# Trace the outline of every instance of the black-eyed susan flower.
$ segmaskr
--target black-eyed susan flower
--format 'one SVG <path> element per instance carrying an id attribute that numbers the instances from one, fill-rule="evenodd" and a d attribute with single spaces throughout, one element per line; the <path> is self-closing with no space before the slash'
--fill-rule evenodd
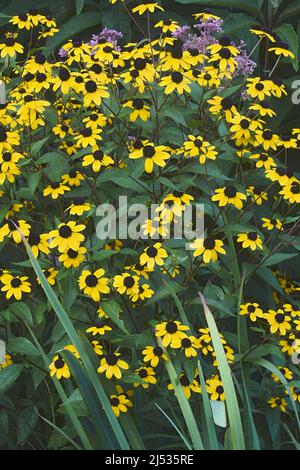
<path id="1" fill-rule="evenodd" d="M 209 108 L 209 110 L 212 114 L 220 116 L 220 115 L 224 114 L 225 118 L 228 122 L 232 119 L 233 115 L 233 113 L 237 113 L 237 109 L 231 97 L 227 97 L 223 98 L 220 96 L 214 96 L 214 97 L 208 100 L 207 103 L 211 105 Z"/>
<path id="2" fill-rule="evenodd" d="M 93 326 L 89 327 L 86 331 L 88 333 L 92 333 L 93 336 L 98 335 L 104 336 L 106 333 L 112 331 L 112 328 L 107 322 L 103 321 L 96 321 Z"/>
<path id="3" fill-rule="evenodd" d="M 224 244 L 222 240 L 216 239 L 211 236 L 210 237 L 197 239 L 192 243 L 190 245 L 193 250 L 195 250 L 192 255 L 195 257 L 202 255 L 204 263 L 216 262 L 218 259 L 218 254 L 226 254 L 224 247 L 223 249 Z"/>
<path id="4" fill-rule="evenodd" d="M 288 183 L 284 185 L 279 193 L 280 194 L 282 195 L 285 200 L 292 204 L 295 203 L 300 203 L 300 182 L 296 181 L 289 181 Z"/>
<path id="5" fill-rule="evenodd" d="M 189 93 L 191 92 L 190 83 L 191 85 L 191 79 L 187 72 L 183 74 L 183 73 L 178 71 L 174 71 L 169 75 L 167 75 L 162 78 L 159 83 L 164 89 L 164 93 L 168 95 L 175 91 L 180 95 L 184 93 L 184 92 Z"/>
<path id="6" fill-rule="evenodd" d="M 271 149 L 276 151 L 280 141 L 279 136 L 275 134 L 269 129 L 262 130 L 258 129 L 256 131 L 255 139 L 256 145 L 261 145 L 265 151 L 267 151 Z"/>
<path id="7" fill-rule="evenodd" d="M 278 369 L 285 378 L 287 380 L 292 380 L 293 378 L 293 373 L 289 368 L 281 366 L 277 366 Z M 276 382 L 280 382 L 280 380 L 278 376 L 274 373 L 272 373 L 271 376 L 275 383 Z"/>
<path id="8" fill-rule="evenodd" d="M 124 294 L 125 293 L 130 296 L 130 295 L 134 295 L 138 293 L 139 289 L 138 283 L 139 281 L 139 277 L 135 275 L 131 275 L 128 273 L 123 273 L 120 275 L 116 275 L 114 278 L 113 285 L 120 294 Z"/>
<path id="9" fill-rule="evenodd" d="M 64 360 L 60 354 L 54 356 L 52 363 L 49 366 L 50 371 L 50 375 L 51 377 L 55 376 L 58 380 L 61 380 L 61 378 L 66 378 L 67 380 L 71 376 L 69 368 L 67 364 Z"/>
<path id="10" fill-rule="evenodd" d="M 254 28 L 250 29 L 250 32 L 259 37 L 260 39 L 265 38 L 274 43 L 276 42 L 275 36 L 269 28 L 258 26 L 256 27 L 252 27 Z"/>
<path id="11" fill-rule="evenodd" d="M 84 99 L 83 103 L 85 107 L 89 107 L 93 104 L 97 106 L 99 106 L 104 98 L 109 98 L 109 93 L 106 86 L 98 84 L 96 81 L 92 80 L 87 80 L 85 84 L 84 85 L 84 89 L 83 96 L 84 94 Z"/>
<path id="12" fill-rule="evenodd" d="M 101 133 L 101 129 L 97 128 L 85 127 L 83 127 L 78 135 L 75 136 L 75 141 L 77 141 L 76 146 L 85 148 L 89 146 L 94 147 L 98 146 L 98 140 L 102 140 Z"/>
<path id="13" fill-rule="evenodd" d="M 168 361 L 168 359 L 162 348 L 158 346 L 146 346 L 146 347 L 142 352 L 143 356 L 144 356 L 143 360 L 145 363 L 150 362 L 151 367 L 157 367 L 160 362 L 164 360 L 164 361 Z"/>
<path id="14" fill-rule="evenodd" d="M 31 231 L 27 239 L 27 241 L 30 246 L 35 257 L 37 258 L 39 254 L 39 252 L 41 252 L 45 254 L 49 254 L 50 250 L 49 249 L 48 243 L 49 235 L 47 234 L 40 234 L 34 231 Z"/>
<path id="15" fill-rule="evenodd" d="M 21 276 L 9 274 L 8 273 L 1 276 L 1 281 L 3 284 L 1 291 L 6 293 L 6 298 L 9 299 L 13 296 L 17 300 L 21 300 L 23 293 L 31 293 L 31 285 L 29 281 L 27 276 Z"/>
<path id="16" fill-rule="evenodd" d="M 286 412 L 287 403 L 285 399 L 280 397 L 273 397 L 268 400 L 268 404 L 269 404 L 271 408 L 281 408 L 279 409 L 283 412 Z"/>
<path id="17" fill-rule="evenodd" d="M 135 98 L 135 99 L 126 102 L 123 106 L 129 108 L 133 110 L 130 114 L 129 118 L 131 122 L 135 122 L 139 117 L 142 121 L 146 121 L 149 119 L 150 115 L 150 106 L 149 106 L 145 103 L 143 99 L 139 98 Z"/>
<path id="18" fill-rule="evenodd" d="M 279 309 L 277 310 L 270 310 L 265 314 L 265 318 L 266 318 L 270 326 L 270 331 L 272 334 L 277 333 L 283 336 L 286 335 L 289 330 L 291 330 L 291 318 L 283 309 Z"/>
<path id="19" fill-rule="evenodd" d="M 216 201 L 220 207 L 223 207 L 229 204 L 234 206 L 235 207 L 239 210 L 243 208 L 243 200 L 246 200 L 246 195 L 238 191 L 237 190 L 233 185 L 228 185 L 228 186 L 221 188 L 219 188 L 215 190 L 215 194 L 211 197 L 212 201 Z"/>
<path id="20" fill-rule="evenodd" d="M 50 231 L 49 235 L 49 239 L 51 239 L 49 246 L 51 249 L 57 247 L 60 252 L 63 253 L 69 249 L 78 250 L 79 246 L 85 239 L 84 235 L 80 233 L 87 228 L 82 224 L 76 225 L 76 222 L 72 221 L 67 222 L 59 224 L 57 229 Z"/>
<path id="21" fill-rule="evenodd" d="M 201 351 L 205 356 L 214 351 L 212 344 L 212 339 L 210 333 L 209 328 L 201 328 L 199 329 L 200 337 L 199 335 L 200 347 Z M 222 334 L 219 334 L 222 344 L 225 346 L 226 342 Z"/>
<path id="22" fill-rule="evenodd" d="M 207 386 L 206 386 L 208 394 L 210 395 L 210 399 L 214 401 L 218 400 L 219 401 L 224 401 L 225 399 L 225 394 L 223 384 L 218 375 L 216 375 L 206 381 Z"/>
<path id="23" fill-rule="evenodd" d="M 213 160 L 215 160 L 217 156 L 217 152 L 214 146 L 211 145 L 200 136 L 188 135 L 189 140 L 183 143 L 184 151 L 184 155 L 187 157 L 199 157 L 199 164 L 204 164 L 207 158 Z"/>
<path id="24" fill-rule="evenodd" d="M 265 100 L 265 98 L 270 96 L 271 94 L 271 84 L 269 80 L 263 80 L 259 77 L 254 77 L 256 78 L 249 78 L 248 77 L 246 86 L 247 92 L 247 94 L 253 98 L 253 99 L 257 99 L 261 101 Z"/>
<path id="25" fill-rule="evenodd" d="M 66 66 L 61 66 L 56 76 L 52 78 L 53 89 L 54 93 L 60 89 L 63 95 L 67 95 L 70 92 L 74 85 L 74 78 L 71 74 L 69 70 Z"/>
<path id="26" fill-rule="evenodd" d="M 164 11 L 164 9 L 160 6 L 158 2 L 154 0 L 140 0 L 138 5 L 132 8 L 131 10 L 133 13 L 137 13 L 140 15 L 142 15 L 147 12 L 152 13 L 154 13 L 156 9 L 157 10 Z"/>
<path id="27" fill-rule="evenodd" d="M 263 228 L 265 228 L 270 231 L 274 229 L 275 228 L 278 230 L 283 230 L 283 225 L 282 221 L 278 218 L 273 218 L 271 219 L 263 217 L 262 220 L 263 224 L 262 225 Z"/>
<path id="28" fill-rule="evenodd" d="M 197 357 L 198 353 L 198 351 L 200 348 L 200 343 L 199 339 L 191 335 L 191 336 L 186 337 L 181 339 L 181 347 L 184 353 L 185 357 L 189 358 L 193 357 Z"/>
<path id="29" fill-rule="evenodd" d="M 109 353 L 105 355 L 101 358 L 100 365 L 97 370 L 100 374 L 105 373 L 107 379 L 110 379 L 114 377 L 121 380 L 122 374 L 122 370 L 129 370 L 129 365 L 124 360 L 120 358 L 121 353 L 116 352 L 114 353 Z"/>
<path id="30" fill-rule="evenodd" d="M 290 356 L 297 352 L 298 354 L 300 351 L 300 338 L 297 338 L 294 333 L 290 333 L 286 339 L 284 339 L 280 340 L 279 344 L 281 347 L 282 352 L 285 352 Z"/>
<path id="31" fill-rule="evenodd" d="M 93 206 L 88 202 L 83 202 L 79 203 L 79 202 L 75 204 L 75 203 L 72 204 L 65 210 L 68 211 L 70 215 L 75 215 L 79 216 L 83 215 L 84 212 L 89 212 L 92 208 Z"/>
<path id="32" fill-rule="evenodd" d="M 72 250 L 74 249 L 70 248 L 64 252 L 59 256 L 59 261 L 63 263 L 64 267 L 68 269 L 71 268 L 77 268 L 85 259 L 85 255 L 87 251 L 85 247 L 81 246 L 79 246 L 77 250 Z"/>
<path id="33" fill-rule="evenodd" d="M 292 396 L 294 401 L 300 403 L 300 391 L 299 387 L 297 387 L 291 386 L 290 389 Z M 287 394 L 287 389 L 285 393 Z"/>
<path id="34" fill-rule="evenodd" d="M 4 357 L 4 362 L 1 362 L 0 360 L 0 370 L 5 368 L 13 364 L 12 356 L 9 354 L 5 354 Z"/>
<path id="35" fill-rule="evenodd" d="M 64 184 L 60 182 L 52 182 L 51 184 L 46 187 L 43 191 L 43 194 L 46 198 L 46 196 L 50 196 L 51 198 L 55 200 L 60 196 L 64 195 L 65 192 L 70 191 L 70 188 Z"/>
<path id="36" fill-rule="evenodd" d="M 198 380 L 197 379 L 197 375 L 194 379 L 190 380 L 188 376 L 184 373 L 182 373 L 179 378 L 180 385 L 182 386 L 185 395 L 187 399 L 190 399 L 191 397 L 192 392 L 197 394 L 201 394 L 201 388 Z M 169 389 L 167 390 L 174 390 L 174 388 L 173 384 L 169 384 L 167 388 Z"/>
<path id="37" fill-rule="evenodd" d="M 268 169 L 265 173 L 266 177 L 272 181 L 276 181 L 277 182 L 282 186 L 288 186 L 292 184 L 295 180 L 293 178 L 291 181 L 290 177 L 289 170 L 283 167 L 279 166 L 272 166 L 272 168 Z"/>
<path id="38" fill-rule="evenodd" d="M 145 170 L 148 174 L 153 172 L 154 165 L 158 165 L 159 167 L 163 167 L 166 165 L 166 161 L 170 158 L 167 147 L 162 145 L 158 146 L 147 142 L 141 149 L 137 149 L 130 153 L 128 158 L 134 159 L 145 158 Z"/>
<path id="39" fill-rule="evenodd" d="M 298 305 L 296 304 L 285 303 L 282 307 L 285 311 L 286 312 L 293 317 L 300 317 L 300 309 Z"/>
<path id="40" fill-rule="evenodd" d="M 108 285 L 108 278 L 103 277 L 105 273 L 104 269 L 100 268 L 94 272 L 87 270 L 83 270 L 81 275 L 78 281 L 80 289 L 83 290 L 84 294 L 92 298 L 95 302 L 99 302 L 101 294 L 107 294 L 110 292 L 110 288 Z"/>
<path id="41" fill-rule="evenodd" d="M 288 45 L 286 43 L 278 42 L 276 44 L 268 49 L 269 52 L 273 52 L 275 55 L 279 56 L 288 57 L 292 59 L 295 59 L 295 56 L 293 52 L 292 52 L 288 49 Z"/>
<path id="42" fill-rule="evenodd" d="M 140 263 L 143 267 L 145 265 L 148 270 L 153 271 L 155 265 L 163 266 L 164 262 L 164 258 L 167 258 L 168 255 L 166 250 L 163 248 L 161 243 L 157 242 L 152 246 L 146 247 L 140 257 Z"/>
<path id="43" fill-rule="evenodd" d="M 18 53 L 22 54 L 24 52 L 24 48 L 21 44 L 17 42 L 14 36 L 11 35 L 7 37 L 0 44 L 0 54 L 3 59 L 8 56 L 8 57 L 12 58 Z"/>
<path id="44" fill-rule="evenodd" d="M 229 345 L 225 344 L 224 347 L 225 354 L 228 364 L 230 364 L 234 362 L 234 351 Z M 212 357 L 214 358 L 213 365 L 214 367 L 218 367 L 218 360 L 217 360 L 215 351 L 212 352 Z"/>
<path id="45" fill-rule="evenodd" d="M 153 385 L 157 383 L 157 380 L 155 376 L 155 372 L 153 368 L 152 367 L 142 366 L 135 370 L 135 374 L 137 374 L 142 380 L 142 382 L 135 382 L 133 383 L 134 387 L 138 387 L 141 386 L 145 389 L 149 389 L 149 385 Z"/>
<path id="46" fill-rule="evenodd" d="M 251 321 L 256 321 L 258 317 L 259 318 L 263 318 L 264 314 L 263 310 L 260 307 L 258 303 L 254 302 L 255 303 L 248 302 L 245 304 L 240 305 L 240 315 L 248 315 Z"/>
<path id="47" fill-rule="evenodd" d="M 24 29 L 29 30 L 33 28 L 35 26 L 32 22 L 30 17 L 29 17 L 28 13 L 25 12 L 18 15 L 15 15 L 10 18 L 9 21 L 11 24 L 18 27 L 18 29 Z"/>
<path id="48" fill-rule="evenodd" d="M 263 244 L 262 240 L 260 236 L 257 232 L 253 231 L 250 231 L 252 232 L 238 234 L 237 238 L 237 242 L 242 244 L 242 248 L 247 249 L 245 248 L 249 248 L 253 251 L 254 251 L 258 249 L 263 250 Z"/>
<path id="49" fill-rule="evenodd" d="M 169 346 L 173 348 L 181 348 L 181 340 L 187 336 L 186 331 L 189 330 L 189 327 L 176 320 L 172 320 L 170 321 L 166 321 L 156 325 L 155 332 L 155 336 L 162 339 L 162 345 L 165 347 Z"/>
<path id="50" fill-rule="evenodd" d="M 170 19 L 165 19 L 158 22 L 154 25 L 155 28 L 159 28 L 161 29 L 163 33 L 173 32 L 179 27 L 178 22 Z"/>
<path id="51" fill-rule="evenodd" d="M 46 278 L 48 283 L 52 286 L 54 286 L 56 283 L 56 278 L 58 274 L 58 270 L 54 267 L 50 267 L 47 269 L 42 269 L 42 271 Z M 37 280 L 38 284 L 40 284 L 40 281 L 38 277 Z"/>
<path id="52" fill-rule="evenodd" d="M 257 188 L 253 186 L 249 186 L 246 191 L 247 194 L 255 204 L 260 205 L 262 205 L 264 201 L 268 201 L 268 197 L 267 192 L 264 191 Z"/>
<path id="53" fill-rule="evenodd" d="M 128 412 L 128 407 L 132 406 L 132 402 L 127 398 L 125 394 L 116 395 L 114 395 L 116 394 L 110 395 L 110 403 L 113 411 L 116 417 L 120 417 L 120 413 L 124 413 Z"/>
<path id="54" fill-rule="evenodd" d="M 77 187 L 80 186 L 82 180 L 83 181 L 84 180 L 84 176 L 77 170 L 71 170 L 68 174 L 64 174 L 62 177 L 62 182 L 63 184 L 67 184 L 72 187 L 73 186 Z"/>
<path id="55" fill-rule="evenodd" d="M 90 343 L 93 348 L 94 352 L 99 356 L 102 356 L 103 354 L 103 347 L 100 343 L 100 342 L 96 340 L 92 340 Z"/>
<path id="56" fill-rule="evenodd" d="M 150 288 L 149 284 L 145 283 L 138 285 L 138 290 L 137 292 L 133 292 L 130 294 L 129 295 L 131 301 L 134 302 L 138 302 L 139 300 L 143 301 L 147 299 L 150 299 L 154 294 L 154 290 Z"/>
<path id="57" fill-rule="evenodd" d="M 96 149 L 93 153 L 85 155 L 83 159 L 82 166 L 89 166 L 91 165 L 94 172 L 99 172 L 102 167 L 106 167 L 114 164 L 114 160 L 100 149 Z"/>

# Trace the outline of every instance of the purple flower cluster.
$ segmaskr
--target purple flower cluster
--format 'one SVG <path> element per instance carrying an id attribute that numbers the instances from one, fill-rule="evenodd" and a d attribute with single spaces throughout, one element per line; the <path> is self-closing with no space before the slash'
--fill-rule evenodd
<path id="1" fill-rule="evenodd" d="M 219 19 L 210 19 L 206 21 L 202 21 L 199 23 L 194 25 L 195 28 L 199 30 L 202 35 L 210 35 L 223 32 L 222 26 L 223 22 L 223 20 Z"/>
<path id="2" fill-rule="evenodd" d="M 59 50 L 58 55 L 62 58 L 66 58 L 68 57 L 68 53 L 62 46 Z"/>
<path id="3" fill-rule="evenodd" d="M 246 49 L 246 43 L 242 40 L 238 46 L 235 46 L 239 49 L 240 53 L 236 58 L 238 65 L 235 72 L 234 76 L 242 75 L 246 77 L 247 77 L 253 74 L 257 65 L 254 61 L 250 59 Z"/>
<path id="4" fill-rule="evenodd" d="M 183 26 L 177 29 L 173 33 L 173 37 L 179 40 L 183 43 L 183 50 L 188 50 L 195 49 L 204 54 L 206 49 L 209 45 L 217 43 L 217 39 L 212 35 L 218 33 L 222 33 L 222 25 L 223 21 L 220 20 L 211 19 L 206 21 L 202 21 L 194 26 L 194 31 L 188 26 Z"/>
<path id="5" fill-rule="evenodd" d="M 187 41 L 190 35 L 190 27 L 186 25 L 177 28 L 172 34 L 173 37 L 182 42 L 183 42 Z"/>
<path id="6" fill-rule="evenodd" d="M 118 44 L 118 42 L 123 36 L 122 32 L 117 31 L 113 29 L 110 29 L 105 27 L 101 32 L 97 34 L 93 34 L 93 35 L 89 43 L 90 45 L 94 46 L 98 44 L 104 40 L 108 42 L 111 42 L 116 48 Z"/>

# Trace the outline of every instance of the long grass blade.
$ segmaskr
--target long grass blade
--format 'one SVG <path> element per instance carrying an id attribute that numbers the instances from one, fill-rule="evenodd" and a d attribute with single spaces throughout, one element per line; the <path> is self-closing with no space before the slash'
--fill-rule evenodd
<path id="1" fill-rule="evenodd" d="M 23 242 L 27 251 L 29 258 L 44 291 L 49 301 L 66 332 L 70 340 L 77 350 L 91 382 L 94 388 L 111 426 L 115 434 L 120 447 L 123 450 L 129 450 L 129 445 L 125 435 L 113 411 L 99 378 L 90 361 L 85 355 L 85 351 L 73 325 L 53 290 L 49 284 L 39 265 L 39 264 L 34 256 L 30 247 L 23 235 L 22 236 Z"/>
<path id="2" fill-rule="evenodd" d="M 212 339 L 213 346 L 215 351 L 221 378 L 224 388 L 226 399 L 226 403 L 230 428 L 230 437 L 232 448 L 235 450 L 245 450 L 245 443 L 241 417 L 239 406 L 233 381 L 230 368 L 227 361 L 225 353 L 215 321 L 211 312 L 202 294 L 199 291 L 199 294 L 204 310 L 207 322 Z"/>

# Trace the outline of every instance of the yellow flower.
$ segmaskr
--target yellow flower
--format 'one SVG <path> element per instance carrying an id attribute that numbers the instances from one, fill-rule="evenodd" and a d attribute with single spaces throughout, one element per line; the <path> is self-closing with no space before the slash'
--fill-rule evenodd
<path id="1" fill-rule="evenodd" d="M 239 210 L 243 208 L 243 200 L 246 200 L 246 196 L 242 193 L 237 191 L 235 187 L 232 185 L 230 185 L 225 187 L 216 189 L 214 194 L 211 199 L 214 201 L 218 202 L 219 206 L 222 207 L 228 205 L 226 204 L 230 204 L 234 206 Z"/>
<path id="2" fill-rule="evenodd" d="M 257 248 L 262 250 L 263 248 L 262 242 L 261 238 L 258 233 L 253 231 L 254 232 L 242 233 L 238 234 L 237 241 L 237 242 L 242 243 L 242 247 L 245 248 L 250 248 L 254 252 Z"/>
<path id="3" fill-rule="evenodd" d="M 94 272 L 87 270 L 83 270 L 81 275 L 78 281 L 80 289 L 83 290 L 84 294 L 92 298 L 95 302 L 99 302 L 101 293 L 107 294 L 110 292 L 110 288 L 108 285 L 108 278 L 103 277 L 105 273 L 104 269 L 99 269 Z"/>
<path id="4" fill-rule="evenodd" d="M 65 252 L 69 249 L 78 250 L 80 243 L 84 241 L 85 238 L 83 234 L 79 233 L 86 229 L 85 225 L 81 224 L 77 225 L 74 221 L 70 221 L 66 223 L 59 224 L 57 229 L 50 231 L 49 235 L 49 239 L 51 239 L 49 247 L 52 249 L 53 248 L 57 247 L 61 254 Z"/>
<path id="5" fill-rule="evenodd" d="M 14 57 L 16 53 L 20 53 L 21 55 L 24 51 L 24 47 L 21 44 L 17 43 L 14 37 L 10 36 L 5 39 L 3 43 L 0 44 L 1 58 L 3 58 L 3 59 L 8 56 L 12 58 Z"/>
<path id="6" fill-rule="evenodd" d="M 289 330 L 291 330 L 291 316 L 287 315 L 285 311 L 281 309 L 276 310 L 278 311 L 273 310 L 269 310 L 265 317 L 267 320 L 270 326 L 270 332 L 273 334 L 277 332 L 282 336 L 286 335 Z"/>
<path id="7" fill-rule="evenodd" d="M 107 354 L 103 357 L 102 358 L 100 362 L 100 365 L 97 370 L 99 374 L 105 373 L 107 379 L 111 379 L 112 377 L 116 377 L 117 379 L 121 379 L 122 375 L 122 371 L 121 369 L 125 370 L 129 370 L 129 365 L 123 360 L 119 358 L 121 354 L 116 352 L 115 353 L 111 353 Z"/>
<path id="8" fill-rule="evenodd" d="M 224 401 L 225 399 L 225 394 L 222 381 L 220 380 L 219 376 L 216 375 L 212 377 L 213 378 L 207 380 L 207 391 L 209 395 L 210 393 L 210 399 L 214 401 L 218 400 L 220 401 Z"/>
<path id="9" fill-rule="evenodd" d="M 143 0 L 145 1 L 141 1 L 140 4 L 130 10 L 134 13 L 138 13 L 140 16 L 144 14 L 145 12 L 154 13 L 155 10 L 159 10 L 164 11 L 164 9 L 155 1 Z"/>
<path id="10" fill-rule="evenodd" d="M 203 259 L 204 263 L 216 262 L 218 259 L 218 253 L 223 254 L 227 254 L 223 246 L 224 245 L 223 241 L 214 238 L 210 236 L 204 239 L 197 239 L 190 245 L 192 249 L 195 249 L 193 256 L 195 257 L 203 255 Z"/>
<path id="11" fill-rule="evenodd" d="M 155 334 L 157 338 L 162 338 L 162 345 L 165 347 L 169 346 L 173 348 L 181 348 L 181 340 L 188 335 L 184 332 L 190 329 L 187 325 L 182 325 L 179 321 L 173 320 L 175 321 L 170 321 L 166 321 L 160 324 L 156 325 L 156 330 Z"/>
<path id="12" fill-rule="evenodd" d="M 252 303 L 248 302 L 248 303 L 241 305 L 240 306 L 240 315 L 249 315 L 251 321 L 256 321 L 258 317 L 259 318 L 263 318 L 264 314 L 263 310 L 260 308 L 258 303 Z"/>
<path id="13" fill-rule="evenodd" d="M 163 259 L 168 257 L 167 251 L 163 248 L 162 247 L 161 243 L 157 242 L 152 246 L 145 248 L 143 253 L 141 254 L 140 258 L 140 262 L 143 267 L 145 265 L 148 270 L 152 271 L 154 268 L 156 264 L 162 267 L 164 263 Z"/>
<path id="14" fill-rule="evenodd" d="M 271 408 L 275 408 L 279 407 L 280 408 L 282 412 L 286 412 L 286 408 L 287 404 L 286 400 L 280 397 L 272 397 L 269 401 L 268 399 L 268 404 L 269 404 Z"/>
<path id="15" fill-rule="evenodd" d="M 1 289 L 2 292 L 6 292 L 6 298 L 9 299 L 13 296 L 17 300 L 21 300 L 23 293 L 31 293 L 31 285 L 28 280 L 28 276 L 15 276 L 8 273 L 1 276 L 1 281 L 4 285 Z"/>
<path id="16" fill-rule="evenodd" d="M 65 378 L 70 378 L 71 374 L 68 366 L 61 356 L 61 355 L 57 354 L 59 355 L 54 356 L 52 363 L 49 366 L 50 371 L 50 375 L 51 377 L 55 376 L 59 381 L 62 377 Z"/>
<path id="17" fill-rule="evenodd" d="M 185 395 L 187 399 L 190 399 L 191 395 L 191 391 L 197 394 L 202 394 L 201 389 L 198 379 L 197 381 L 197 376 L 192 380 L 190 380 L 188 376 L 186 374 L 182 373 L 179 378 L 180 385 L 182 386 Z M 167 386 L 168 390 L 174 390 L 174 388 L 173 384 L 170 384 Z"/>
<path id="18" fill-rule="evenodd" d="M 166 160 L 170 159 L 170 155 L 167 151 L 167 147 L 163 145 L 155 146 L 151 143 L 148 143 L 140 149 L 135 150 L 129 154 L 129 158 L 134 159 L 145 158 L 145 170 L 148 174 L 153 172 L 154 164 L 158 165 L 160 167 L 164 167 L 166 164 Z"/>
<path id="19" fill-rule="evenodd" d="M 158 346 L 146 346 L 146 347 L 142 352 L 142 353 L 144 357 L 144 362 L 150 362 L 150 364 L 153 368 L 157 367 L 161 360 L 169 361 L 167 357 L 164 353 L 162 348 Z"/>

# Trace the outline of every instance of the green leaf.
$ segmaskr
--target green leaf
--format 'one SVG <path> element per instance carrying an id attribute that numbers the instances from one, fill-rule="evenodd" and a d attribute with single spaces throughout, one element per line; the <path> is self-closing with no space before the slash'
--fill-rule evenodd
<path id="1" fill-rule="evenodd" d="M 298 41 L 297 34 L 294 28 L 291 24 L 283 24 L 275 30 L 278 35 L 283 42 L 288 44 L 289 48 L 293 53 L 295 55 L 295 59 L 291 59 L 293 65 L 295 70 L 298 71 L 299 67 L 298 57 L 299 45 Z"/>
<path id="2" fill-rule="evenodd" d="M 263 261 L 262 262 L 263 266 L 265 266 L 265 267 L 277 265 L 282 262 L 295 257 L 300 255 L 298 254 L 300 253 L 277 253 L 273 255 L 265 259 L 267 260 Z"/>
<path id="3" fill-rule="evenodd" d="M 44 138 L 34 142 L 31 147 L 31 156 L 33 157 L 37 156 L 37 155 L 47 141 L 48 141 L 49 137 L 50 136 L 48 136 Z"/>
<path id="4" fill-rule="evenodd" d="M 31 325 L 33 324 L 32 315 L 30 310 L 28 306 L 23 302 L 14 302 L 11 306 L 10 304 L 9 311 L 11 312 L 19 318 L 19 319 L 24 320 Z"/>
<path id="5" fill-rule="evenodd" d="M 128 332 L 124 324 L 123 320 L 120 319 L 120 313 L 121 307 L 116 301 L 112 300 L 106 302 L 103 305 L 105 312 L 110 319 L 125 333 L 128 334 Z"/>
<path id="6" fill-rule="evenodd" d="M 285 8 L 279 16 L 277 22 L 278 24 L 282 23 L 290 18 L 295 18 L 299 17 L 300 13 L 300 5 L 298 0 L 295 0 L 294 2 Z"/>
<path id="7" fill-rule="evenodd" d="M 230 428 L 230 439 L 233 450 L 241 450 L 245 449 L 245 444 L 240 411 L 238 402 L 233 382 L 232 374 L 226 358 L 225 353 L 215 321 L 210 311 L 202 294 L 198 293 L 202 302 L 213 345 L 215 351 L 221 378 L 223 385 L 226 398 L 226 403 Z"/>
<path id="8" fill-rule="evenodd" d="M 0 392 L 2 393 L 7 390 L 10 386 L 14 384 L 20 375 L 24 367 L 20 364 L 14 364 L 9 366 L 8 366 L 0 371 Z"/>
<path id="9" fill-rule="evenodd" d="M 79 15 L 82 11 L 84 6 L 85 0 L 76 0 L 76 14 Z"/>
<path id="10" fill-rule="evenodd" d="M 39 352 L 37 348 L 33 345 L 31 341 L 24 337 L 15 337 L 17 338 L 13 338 L 8 341 L 7 349 L 13 353 L 17 354 L 33 356 L 39 356 Z"/>
<path id="11" fill-rule="evenodd" d="M 184 393 L 184 391 L 175 368 L 165 348 L 163 347 L 161 339 L 159 337 L 158 342 L 159 346 L 161 347 L 168 358 L 168 360 L 165 364 L 165 366 L 171 382 L 174 388 L 175 395 L 176 397 L 189 432 L 190 437 L 193 444 L 193 450 L 203 450 L 203 444 L 201 436 L 198 428 L 197 423 L 189 402 Z"/>

